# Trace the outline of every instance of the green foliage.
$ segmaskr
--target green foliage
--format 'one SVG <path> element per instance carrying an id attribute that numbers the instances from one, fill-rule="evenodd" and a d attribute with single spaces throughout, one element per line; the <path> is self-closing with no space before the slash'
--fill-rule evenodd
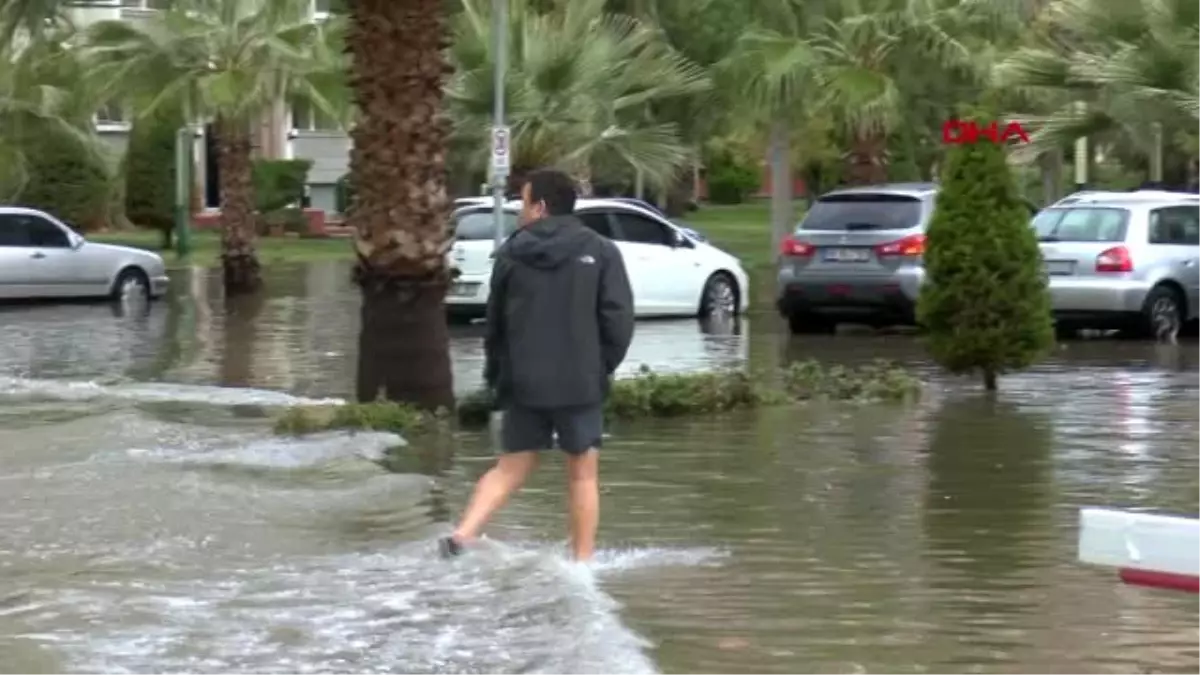
<path id="1" fill-rule="evenodd" d="M 437 419 L 409 406 L 390 402 L 379 401 L 370 403 L 358 403 L 339 406 L 301 406 L 289 408 L 275 422 L 274 429 L 277 434 L 297 436 L 334 429 L 386 431 L 398 433 L 411 433 L 425 429 Z"/>
<path id="2" fill-rule="evenodd" d="M 709 159 L 707 176 L 708 198 L 711 203 L 729 205 L 742 203 L 760 187 L 760 173 L 754 165 L 744 162 L 740 162 L 729 152 L 715 152 Z"/>
<path id="3" fill-rule="evenodd" d="M 606 403 L 605 416 L 611 419 L 629 419 L 710 414 L 818 399 L 849 401 L 902 401 L 920 396 L 921 382 L 908 371 L 887 362 L 879 361 L 856 367 L 838 366 L 826 367 L 814 361 L 793 363 L 783 370 L 781 390 L 762 386 L 763 378 L 738 370 L 682 374 L 657 374 L 644 366 L 636 377 L 615 380 Z M 375 430 L 399 432 L 414 432 L 437 427 L 442 416 L 424 414 L 408 406 L 383 402 L 332 407 L 298 407 L 287 410 L 275 423 L 276 433 L 298 435 L 333 429 Z M 459 425 L 465 428 L 478 428 L 487 425 L 497 404 L 489 391 L 478 391 L 459 399 L 455 416 Z"/>
<path id="4" fill-rule="evenodd" d="M 744 166 L 726 165 L 709 171 L 707 183 L 708 189 L 708 200 L 715 204 L 730 205 L 743 203 L 756 192 L 760 185 L 759 177 L 756 172 Z"/>
<path id="5" fill-rule="evenodd" d="M 351 174 L 347 173 L 340 177 L 336 183 L 335 192 L 335 208 L 339 214 L 348 214 L 355 196 L 354 187 L 351 181 Z"/>
<path id="6" fill-rule="evenodd" d="M 649 186 L 668 186 L 693 157 L 691 144 L 684 141 L 678 122 L 658 118 L 655 111 L 676 101 L 689 102 L 712 87 L 704 69 L 677 53 L 654 26 L 632 17 L 605 13 L 603 0 L 556 1 L 549 7 L 531 0 L 510 0 L 508 28 L 507 117 L 513 132 L 514 168 L 556 165 L 586 177 L 641 171 Z M 448 55 L 455 72 L 446 86 L 446 107 L 455 124 L 452 144 L 471 151 L 469 165 L 482 170 L 487 164 L 493 98 L 490 0 L 461 0 L 462 10 L 454 19 L 454 40 Z"/>
<path id="7" fill-rule="evenodd" d="M 174 221 L 176 168 L 175 163 L 176 138 L 183 119 L 179 110 L 163 107 L 152 115 L 137 120 L 131 132 L 124 162 L 125 198 L 126 217 L 136 225 L 164 232 L 164 244 L 169 243 Z"/>
<path id="8" fill-rule="evenodd" d="M 291 160 L 255 160 L 253 167 L 253 176 L 257 210 L 265 215 L 289 207 L 298 207 L 304 196 L 304 190 L 307 180 L 308 173 L 312 166 L 312 160 L 293 159 Z"/>
<path id="9" fill-rule="evenodd" d="M 1052 347 L 1054 341 L 1050 302 L 1037 241 L 1009 170 L 1004 149 L 1000 145 L 988 142 L 954 146 L 947 153 L 936 208 L 927 232 L 927 245 L 924 262 L 927 275 L 918 300 L 917 318 L 927 331 L 927 344 L 933 358 L 952 373 L 981 372 L 987 389 L 995 388 L 995 375 L 1031 366 Z"/>
<path id="10" fill-rule="evenodd" d="M 36 153 L 26 158 L 28 179 L 16 200 L 18 204 L 47 211 L 80 231 L 94 231 L 108 227 L 110 218 L 111 170 L 101 157 L 88 153 L 80 153 L 78 144 L 67 138 L 51 135 L 43 139 Z"/>

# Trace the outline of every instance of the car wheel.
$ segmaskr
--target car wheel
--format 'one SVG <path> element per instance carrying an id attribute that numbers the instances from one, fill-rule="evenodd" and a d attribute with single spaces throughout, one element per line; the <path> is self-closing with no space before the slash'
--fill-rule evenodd
<path id="1" fill-rule="evenodd" d="M 810 334 L 831 334 L 836 331 L 837 323 L 828 318 L 820 315 L 809 313 L 792 313 L 787 316 L 790 331 L 793 335 Z"/>
<path id="2" fill-rule="evenodd" d="M 144 272 L 136 268 L 125 268 L 117 277 L 110 292 L 111 298 L 116 301 L 139 300 L 147 300 L 150 295 L 149 280 Z"/>
<path id="3" fill-rule="evenodd" d="M 1151 289 L 1144 302 L 1142 312 L 1140 331 L 1144 337 L 1149 337 L 1163 341 L 1173 341 L 1179 333 L 1183 323 L 1183 304 L 1179 294 L 1169 286 L 1160 285 Z"/>
<path id="4" fill-rule="evenodd" d="M 717 272 L 710 276 L 703 290 L 700 306 L 700 316 L 704 318 L 715 316 L 729 316 L 738 314 L 738 292 L 735 281 L 726 274 L 721 272 Z"/>

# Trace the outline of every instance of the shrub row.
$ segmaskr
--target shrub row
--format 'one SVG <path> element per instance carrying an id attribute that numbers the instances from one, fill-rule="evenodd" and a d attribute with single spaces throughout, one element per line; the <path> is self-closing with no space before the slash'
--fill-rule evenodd
<path id="1" fill-rule="evenodd" d="M 813 360 L 793 364 L 783 369 L 775 387 L 764 386 L 764 378 L 739 370 L 689 374 L 658 374 L 644 367 L 637 376 L 615 381 L 604 409 L 609 419 L 659 418 L 711 414 L 819 399 L 850 401 L 900 401 L 915 398 L 920 394 L 921 383 L 910 371 L 882 360 L 856 367 L 836 365 L 827 367 Z M 489 393 L 481 391 L 461 398 L 454 413 L 426 414 L 403 405 L 386 402 L 358 403 L 341 406 L 296 407 L 288 409 L 275 423 L 276 433 L 298 435 L 334 429 L 410 432 L 442 427 L 455 420 L 463 428 L 485 427 L 495 406 Z"/>

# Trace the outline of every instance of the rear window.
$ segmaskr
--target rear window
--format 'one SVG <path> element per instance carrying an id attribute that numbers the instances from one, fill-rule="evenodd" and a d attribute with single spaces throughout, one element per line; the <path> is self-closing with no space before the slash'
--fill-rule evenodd
<path id="1" fill-rule="evenodd" d="M 1074 208 L 1056 208 L 1043 210 L 1033 219 L 1033 226 L 1040 241 L 1052 242 L 1094 242 L 1103 243 L 1120 242 L 1125 240 L 1129 212 L 1125 209 L 1106 207 L 1078 207 Z"/>
<path id="2" fill-rule="evenodd" d="M 493 212 L 489 210 L 464 211 L 457 215 L 454 230 L 456 239 L 463 241 L 494 240 Z M 504 215 L 504 229 L 503 236 L 506 237 L 516 230 L 517 222 L 517 214 L 506 211 Z"/>
<path id="3" fill-rule="evenodd" d="M 800 230 L 826 231 L 900 230 L 916 227 L 921 222 L 922 206 L 919 198 L 904 195 L 884 194 L 847 194 L 822 197 L 810 210 L 800 225 Z"/>

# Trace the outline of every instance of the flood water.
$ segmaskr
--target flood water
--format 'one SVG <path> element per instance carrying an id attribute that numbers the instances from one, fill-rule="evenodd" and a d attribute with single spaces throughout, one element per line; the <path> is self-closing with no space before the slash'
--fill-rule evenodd
<path id="1" fill-rule="evenodd" d="M 401 440 L 388 434 L 327 434 L 295 441 L 270 435 L 274 406 L 343 398 L 352 393 L 359 300 L 343 265 L 329 263 L 272 270 L 266 297 L 225 306 L 216 273 L 176 272 L 170 297 L 149 308 L 84 305 L 0 306 L 0 672 L 1196 672 L 1200 667 L 1197 597 L 1120 585 L 1112 571 L 1081 566 L 1075 559 L 1077 511 L 1090 505 L 1198 515 L 1198 360 L 1195 341 L 1172 346 L 1113 341 L 1073 341 L 1031 372 L 1004 378 L 996 400 L 935 372 L 912 336 L 790 339 L 769 313 L 718 326 L 682 321 L 640 323 L 628 366 L 683 370 L 742 365 L 759 368 L 801 357 L 844 363 L 888 356 L 918 368 L 931 384 L 922 402 L 903 406 L 827 404 L 706 419 L 648 421 L 614 427 L 603 451 L 602 552 L 590 567 L 565 561 L 561 460 L 549 454 L 542 472 L 499 518 L 488 545 L 459 560 L 439 561 L 432 550 L 495 451 L 490 431 L 391 451 Z M 455 329 L 452 347 L 457 388 L 469 392 L 481 379 L 480 330 Z"/>

